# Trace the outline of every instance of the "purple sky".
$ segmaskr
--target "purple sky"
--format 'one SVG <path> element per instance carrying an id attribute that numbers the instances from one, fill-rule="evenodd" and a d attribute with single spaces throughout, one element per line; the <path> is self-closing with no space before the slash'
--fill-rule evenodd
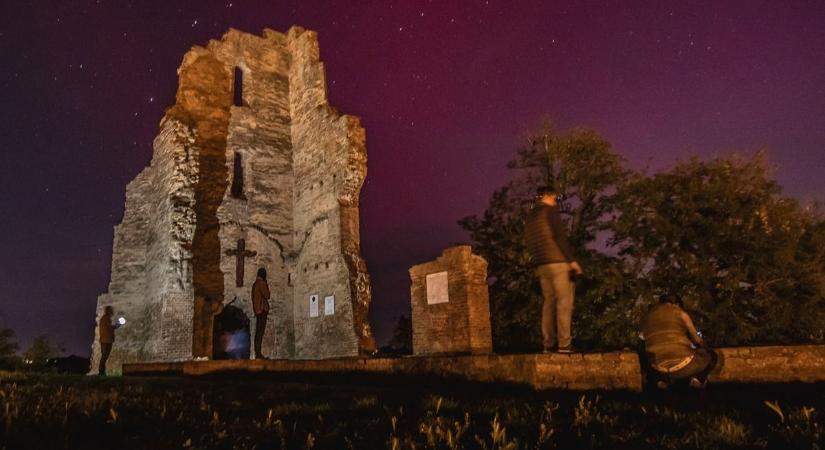
<path id="1" fill-rule="evenodd" d="M 663 169 L 692 154 L 708 156 L 767 148 L 778 179 L 791 196 L 825 201 L 825 3 L 818 1 L 639 2 L 473 1 L 167 1 L 88 0 L 84 1 L 1 2 L 0 11 L 0 142 L 6 155 L 0 167 L 0 325 L 15 328 L 24 347 L 35 334 L 45 333 L 64 343 L 70 353 L 89 354 L 97 295 L 107 290 L 113 227 L 122 217 L 125 185 L 150 161 L 152 140 L 164 111 L 174 100 L 177 68 L 185 52 L 232 27 L 258 34 L 266 26 L 283 32 L 293 23 L 318 31 L 332 103 L 340 112 L 359 116 L 368 133 L 369 173 L 362 194 L 362 246 L 373 280 L 373 324 L 381 342 L 390 334 L 398 314 L 409 311 L 409 266 L 433 258 L 447 245 L 468 240 L 455 221 L 483 210 L 492 191 L 507 180 L 506 161 L 511 159 L 524 129 L 545 114 L 564 127 L 583 124 L 599 130 L 634 168 Z"/>

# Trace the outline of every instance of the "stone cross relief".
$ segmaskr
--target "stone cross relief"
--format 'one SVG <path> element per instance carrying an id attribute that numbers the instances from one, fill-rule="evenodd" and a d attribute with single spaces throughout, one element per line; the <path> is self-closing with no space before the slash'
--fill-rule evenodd
<path id="1" fill-rule="evenodd" d="M 245 258 L 257 255 L 257 251 L 246 250 L 245 239 L 239 239 L 237 243 L 237 248 L 228 250 L 224 253 L 228 255 L 236 257 L 236 287 L 243 287 Z"/>

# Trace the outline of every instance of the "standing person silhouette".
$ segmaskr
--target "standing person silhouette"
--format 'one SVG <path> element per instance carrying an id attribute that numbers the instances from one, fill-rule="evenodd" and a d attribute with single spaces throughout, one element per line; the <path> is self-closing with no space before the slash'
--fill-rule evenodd
<path id="1" fill-rule="evenodd" d="M 252 295 L 253 309 L 256 320 L 254 343 L 255 359 L 269 359 L 262 355 L 261 350 L 262 342 L 266 327 L 268 313 L 270 308 L 268 300 L 270 299 L 270 291 L 266 280 L 267 274 L 265 268 L 259 268 L 256 279 L 252 287 Z"/>
<path id="2" fill-rule="evenodd" d="M 104 309 L 104 313 L 99 320 L 98 325 L 98 335 L 100 347 L 99 375 L 106 375 L 106 364 L 112 350 L 114 339 L 114 330 L 120 326 L 120 324 L 114 325 L 112 323 L 112 318 L 114 311 L 112 306 L 106 306 Z"/>
<path id="3" fill-rule="evenodd" d="M 537 191 L 535 203 L 526 218 L 524 236 L 526 245 L 540 282 L 543 298 L 541 328 L 543 340 L 543 351 L 547 353 L 552 351 L 557 339 L 559 353 L 572 353 L 572 341 L 571 328 L 575 288 L 574 277 L 583 274 L 582 269 L 575 259 L 562 222 L 558 206 L 556 193 L 547 188 L 542 188 Z"/>

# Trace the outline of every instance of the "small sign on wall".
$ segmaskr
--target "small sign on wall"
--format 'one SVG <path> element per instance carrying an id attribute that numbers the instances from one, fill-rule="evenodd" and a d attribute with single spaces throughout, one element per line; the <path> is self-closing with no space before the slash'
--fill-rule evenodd
<path id="1" fill-rule="evenodd" d="M 314 294 L 309 296 L 309 308 L 310 314 L 309 312 L 310 317 L 319 317 L 319 294 Z"/>
<path id="2" fill-rule="evenodd" d="M 434 273 L 426 275 L 427 304 L 432 304 L 445 303 L 449 301 L 448 286 L 448 274 L 447 270 L 442 272 Z"/>
<path id="3" fill-rule="evenodd" d="M 327 315 L 333 315 L 335 310 L 335 299 L 334 295 L 330 295 L 325 297 L 324 310 L 324 314 Z"/>

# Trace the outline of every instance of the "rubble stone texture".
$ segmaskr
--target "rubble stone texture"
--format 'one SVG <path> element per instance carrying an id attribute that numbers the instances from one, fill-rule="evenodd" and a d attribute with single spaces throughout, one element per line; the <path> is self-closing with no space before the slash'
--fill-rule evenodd
<path id="1" fill-rule="evenodd" d="M 411 298 L 413 341 L 413 351 L 414 355 L 453 353 L 470 353 L 479 354 L 492 352 L 492 344 L 487 277 L 487 263 L 482 256 L 473 254 L 470 246 L 456 246 L 444 250 L 441 256 L 434 261 L 414 266 L 409 270 L 411 278 Z M 428 304 L 427 275 L 442 273 L 447 271 L 447 284 L 448 302 Z"/>
<path id="2" fill-rule="evenodd" d="M 371 297 L 369 275 L 360 253 L 359 198 L 366 171 L 365 133 L 357 118 L 338 114 L 327 102 L 325 76 L 316 33 L 295 26 L 285 34 L 266 29 L 261 37 L 233 30 L 204 47 L 194 47 L 182 58 L 176 102 L 162 118 L 151 163 L 127 187 L 124 221 L 115 227 L 111 279 L 108 292 L 98 298 L 97 315 L 109 304 L 129 322 L 116 332 L 116 340 L 107 369 L 117 374 L 124 362 L 179 361 L 211 356 L 213 315 L 232 300 L 252 319 L 251 290 L 259 266 L 267 269 L 272 298 L 262 353 L 269 358 L 310 359 L 352 356 L 372 352 L 375 346 L 367 316 Z M 335 296 L 334 314 L 310 317 L 309 296 Z M 241 238 L 246 242 L 244 280 L 236 280 L 237 248 Z M 100 349 L 95 335 L 92 367 L 95 372 Z"/>
<path id="3" fill-rule="evenodd" d="M 581 390 L 604 389 L 621 389 L 640 391 L 642 387 L 642 377 L 639 367 L 639 358 L 635 352 L 623 351 L 607 353 L 579 354 L 458 355 L 403 358 L 353 358 L 317 361 L 297 361 L 291 360 L 269 361 L 231 360 L 221 361 L 192 361 L 169 363 L 127 364 L 124 369 L 127 375 L 142 375 L 163 373 L 169 375 L 182 374 L 194 376 L 226 372 L 295 373 L 327 374 L 334 377 L 354 373 L 451 379 L 462 379 L 475 382 L 526 385 L 538 390 L 560 389 Z"/>
<path id="4" fill-rule="evenodd" d="M 567 354 L 472 355 L 412 358 L 354 358 L 320 361 L 192 361 L 181 363 L 129 364 L 123 369 L 127 375 L 141 375 L 157 373 L 195 375 L 236 371 L 265 372 L 327 373 L 337 375 L 344 373 L 367 373 L 393 375 L 431 376 L 452 379 L 458 378 L 478 382 L 491 382 L 529 385 L 538 390 L 549 389 L 591 390 L 596 389 L 622 389 L 641 391 L 643 377 L 638 354 L 633 350 L 607 353 Z M 825 383 L 825 346 L 821 345 L 716 348 L 721 358 L 719 364 L 710 377 L 710 383 Z"/>

